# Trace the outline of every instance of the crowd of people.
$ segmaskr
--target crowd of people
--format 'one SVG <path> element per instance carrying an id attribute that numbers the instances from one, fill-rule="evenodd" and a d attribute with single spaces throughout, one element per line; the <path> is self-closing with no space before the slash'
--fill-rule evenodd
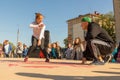
<path id="1" fill-rule="evenodd" d="M 24 62 L 27 62 L 30 55 L 31 54 L 33 54 L 36 49 L 36 48 L 40 49 L 40 53 L 41 53 L 41 51 L 46 58 L 46 60 L 44 61 L 49 62 L 51 58 L 52 59 L 60 59 L 64 58 L 74 60 L 82 60 L 82 64 L 86 64 L 87 60 L 92 60 L 92 63 L 89 64 L 98 65 L 103 65 L 108 62 L 110 61 L 113 62 L 120 62 L 120 45 L 115 47 L 115 43 L 107 32 L 107 31 L 103 29 L 100 25 L 92 21 L 90 17 L 83 17 L 81 20 L 81 25 L 80 25 L 85 33 L 87 33 L 83 36 L 85 37 L 85 41 L 81 41 L 80 37 L 76 37 L 73 43 L 68 43 L 67 49 L 64 50 L 60 47 L 59 42 L 51 43 L 48 42 L 48 45 L 43 47 L 42 47 L 44 42 L 43 42 L 45 37 L 44 34 L 46 26 L 45 25 L 43 22 L 44 16 L 40 13 L 35 13 L 35 21 L 34 21 L 30 24 L 30 28 L 34 29 L 33 30 L 33 34 L 31 38 L 32 42 L 31 40 L 32 45 L 28 48 L 25 44 L 20 43 L 19 41 L 13 53 L 12 49 L 13 50 L 11 45 L 10 45 L 8 40 L 5 40 L 3 43 L 3 48 L 2 48 L 4 55 L 4 57 L 11 57 L 12 54 L 15 57 L 21 58 L 24 57 Z"/>
<path id="2" fill-rule="evenodd" d="M 0 57 L 11 58 L 22 58 L 26 56 L 28 49 L 27 45 L 23 44 L 21 43 L 23 42 L 18 42 L 16 47 L 14 49 L 12 45 L 13 44 L 10 44 L 9 40 L 4 40 L 3 44 L 0 48 L 0 54 L 1 56 Z"/>
<path id="3" fill-rule="evenodd" d="M 42 57 L 38 56 L 41 58 L 46 58 L 46 62 L 49 62 L 50 59 L 59 59 L 74 60 L 82 60 L 84 63 L 84 54 L 86 55 L 85 60 L 92 60 L 94 59 L 89 50 L 88 49 L 89 54 L 85 54 L 84 52 L 85 52 L 86 45 L 86 41 L 80 41 L 82 40 L 78 37 L 76 37 L 74 41 L 72 42 L 74 43 L 68 43 L 67 48 L 62 48 L 59 44 L 59 42 L 49 43 L 47 47 L 44 49 L 43 53 L 44 57 Z M 22 44 L 22 42 L 18 42 L 18 43 L 15 49 L 13 51 L 13 48 L 11 44 L 10 45 L 9 40 L 5 40 L 3 43 L 3 46 L 0 47 L 0 57 L 9 58 L 25 58 L 27 54 L 28 50 L 29 46 L 28 48 L 25 44 Z M 111 55 L 111 59 L 108 61 L 113 62 L 120 62 L 120 42 L 118 46 L 117 44 L 113 51 Z"/>

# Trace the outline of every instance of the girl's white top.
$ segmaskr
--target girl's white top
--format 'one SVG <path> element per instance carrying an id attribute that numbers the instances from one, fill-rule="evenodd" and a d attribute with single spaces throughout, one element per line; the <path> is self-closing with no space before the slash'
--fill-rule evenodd
<path id="1" fill-rule="evenodd" d="M 36 38 L 42 40 L 40 39 L 44 38 L 45 26 L 46 28 L 45 24 L 42 22 L 38 24 L 35 22 L 34 22 L 30 24 L 30 27 L 33 28 L 33 36 L 36 37 Z M 43 27 L 39 27 L 40 25 L 45 25 Z"/>

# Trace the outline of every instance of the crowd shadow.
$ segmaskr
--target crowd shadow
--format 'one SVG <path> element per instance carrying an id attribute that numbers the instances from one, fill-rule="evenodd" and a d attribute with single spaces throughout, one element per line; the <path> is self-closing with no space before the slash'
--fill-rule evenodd
<path id="1" fill-rule="evenodd" d="M 89 65 L 87 64 L 78 63 L 72 62 L 50 62 L 48 63 L 55 64 L 60 64 L 63 65 L 61 64 L 66 65 Z"/>
<path id="2" fill-rule="evenodd" d="M 52 63 L 55 64 L 53 63 L 58 64 L 75 64 L 77 63 L 66 62 L 47 62 L 48 63 Z M 0 60 L 2 62 L 24 62 L 21 60 Z M 45 62 L 46 63 L 45 61 L 27 61 L 30 62 Z M 78 62 L 78 64 L 79 64 L 79 63 Z"/>
<path id="3" fill-rule="evenodd" d="M 120 70 L 120 68 L 109 68 L 111 69 L 115 69 Z"/>
<path id="4" fill-rule="evenodd" d="M 120 72 L 112 72 L 108 71 L 110 72 L 106 71 L 93 71 L 91 72 L 101 73 L 112 74 L 117 74 L 118 75 L 119 74 L 120 76 Z"/>
<path id="5" fill-rule="evenodd" d="M 31 64 L 42 64 L 40 63 L 45 64 L 55 65 L 53 64 L 58 65 L 62 65 L 75 66 L 81 66 L 85 67 L 83 66 L 88 67 L 93 67 L 93 65 L 90 65 L 90 63 L 85 64 L 81 64 L 81 62 L 61 62 L 63 61 L 59 62 L 61 61 L 56 62 L 52 61 L 48 62 L 42 61 L 31 61 L 25 62 L 21 60 L 0 60 L 0 62 L 13 62 L 18 63 Z M 109 68 L 112 69 L 120 69 L 120 68 Z M 119 65 L 119 64 L 118 63 L 118 65 Z M 95 67 L 96 66 L 94 66 L 94 67 Z"/>
<path id="6" fill-rule="evenodd" d="M 27 77 L 38 78 L 42 78 L 56 80 L 120 80 L 120 76 L 93 76 L 95 77 L 91 76 L 68 76 L 54 75 L 50 75 L 42 74 L 34 73 L 30 73 L 18 72 L 20 73 L 16 73 L 16 75 Z"/>
<path id="7" fill-rule="evenodd" d="M 24 61 L 18 60 L 0 60 L 0 62 L 22 62 Z"/>
<path id="8" fill-rule="evenodd" d="M 48 64 L 54 64 L 67 65 L 90 65 L 88 64 L 84 64 L 72 62 L 57 62 L 49 61 L 51 62 L 39 61 L 30 61 L 26 62 L 27 63 L 42 63 L 40 62 Z M 20 62 L 25 63 L 24 61 L 20 60 L 0 60 L 0 62 Z"/>

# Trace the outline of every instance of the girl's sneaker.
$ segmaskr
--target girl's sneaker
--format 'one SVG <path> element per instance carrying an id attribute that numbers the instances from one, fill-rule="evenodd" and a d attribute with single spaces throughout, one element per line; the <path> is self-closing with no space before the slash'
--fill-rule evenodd
<path id="1" fill-rule="evenodd" d="M 46 59 L 45 62 L 49 62 L 49 59 Z"/>
<path id="2" fill-rule="evenodd" d="M 27 62 L 28 60 L 27 56 L 24 60 L 24 62 Z"/>

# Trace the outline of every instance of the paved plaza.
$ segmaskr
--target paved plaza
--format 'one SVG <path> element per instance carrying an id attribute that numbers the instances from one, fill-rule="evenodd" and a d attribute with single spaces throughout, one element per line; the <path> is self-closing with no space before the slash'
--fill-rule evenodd
<path id="1" fill-rule="evenodd" d="M 80 64 L 81 62 L 82 61 L 68 60 L 62 60 L 52 59 L 49 63 L 45 62 L 44 63 L 45 59 L 34 58 L 30 58 L 28 62 L 23 62 L 23 58 L 0 58 L 0 80 L 120 80 L 120 64 L 116 63 L 109 63 L 105 65 L 84 65 Z"/>

